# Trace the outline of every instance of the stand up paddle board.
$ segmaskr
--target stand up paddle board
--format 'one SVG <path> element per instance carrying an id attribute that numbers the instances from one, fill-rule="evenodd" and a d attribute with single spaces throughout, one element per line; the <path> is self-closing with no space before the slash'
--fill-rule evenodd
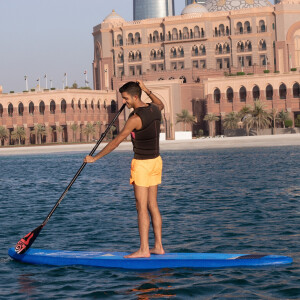
<path id="1" fill-rule="evenodd" d="M 153 255 L 149 258 L 123 258 L 130 253 L 116 252 L 97 252 L 75 251 L 30 249 L 24 254 L 17 254 L 14 248 L 10 248 L 8 252 L 9 256 L 15 260 L 30 264 L 53 265 L 57 266 L 80 265 L 101 267 L 110 268 L 137 269 L 150 269 L 173 268 L 214 268 L 237 267 L 248 267 L 269 266 L 291 264 L 293 259 L 286 256 L 272 255 L 223 254 L 219 253 L 167 253 L 164 255 Z"/>

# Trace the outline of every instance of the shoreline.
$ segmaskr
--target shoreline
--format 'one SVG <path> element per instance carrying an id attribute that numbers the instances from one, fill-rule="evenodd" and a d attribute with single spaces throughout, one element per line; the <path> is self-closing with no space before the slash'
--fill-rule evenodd
<path id="1" fill-rule="evenodd" d="M 213 138 L 204 138 L 188 140 L 169 140 L 160 142 L 160 147 L 161 151 L 209 149 L 241 148 L 262 147 L 296 146 L 300 146 L 300 134 L 285 134 L 281 135 L 272 135 L 252 136 Z M 0 156 L 28 155 L 37 154 L 60 153 L 83 152 L 89 153 L 93 149 L 94 143 L 89 143 L 85 144 L 48 145 L 38 146 L 14 147 L 0 148 Z M 132 151 L 132 146 L 131 142 L 122 142 L 115 151 Z M 104 143 L 99 146 L 99 151 L 108 143 Z"/>

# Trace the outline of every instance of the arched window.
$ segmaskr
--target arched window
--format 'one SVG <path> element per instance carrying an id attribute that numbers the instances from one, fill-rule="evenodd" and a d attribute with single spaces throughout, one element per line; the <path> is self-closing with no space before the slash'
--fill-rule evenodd
<path id="1" fill-rule="evenodd" d="M 173 28 L 172 31 L 172 40 L 178 40 L 178 32 L 176 28 Z"/>
<path id="2" fill-rule="evenodd" d="M 164 53 L 162 49 L 161 49 L 157 51 L 157 57 L 159 58 L 163 58 L 164 57 Z"/>
<path id="3" fill-rule="evenodd" d="M 222 45 L 218 43 L 216 46 L 216 54 L 222 54 Z"/>
<path id="4" fill-rule="evenodd" d="M 192 56 L 198 56 L 199 50 L 198 52 L 198 48 L 195 44 L 192 48 Z"/>
<path id="5" fill-rule="evenodd" d="M 141 42 L 140 33 L 136 32 L 138 33 L 135 33 L 135 44 L 140 44 Z"/>
<path id="6" fill-rule="evenodd" d="M 198 26 L 195 26 L 194 29 L 194 37 L 196 38 L 200 38 L 200 30 Z"/>
<path id="7" fill-rule="evenodd" d="M 259 23 L 259 32 L 265 32 L 266 31 L 265 22 L 264 20 L 260 20 Z"/>
<path id="8" fill-rule="evenodd" d="M 244 23 L 244 31 L 248 33 L 251 33 L 251 30 L 250 23 L 251 22 L 247 21 Z"/>
<path id="9" fill-rule="evenodd" d="M 155 60 L 156 58 L 156 52 L 153 48 L 150 53 L 150 58 L 151 60 Z"/>
<path id="10" fill-rule="evenodd" d="M 172 47 L 174 48 L 171 48 L 170 53 L 171 51 L 171 57 L 173 57 L 173 58 L 177 56 L 177 52 L 176 48 Z"/>
<path id="11" fill-rule="evenodd" d="M 264 39 L 262 39 L 261 41 L 260 39 L 259 45 L 259 49 L 260 51 L 268 49 L 267 48 L 266 43 Z"/>
<path id="12" fill-rule="evenodd" d="M 0 105 L 0 117 L 4 116 L 3 115 L 3 107 L 1 103 Z"/>
<path id="13" fill-rule="evenodd" d="M 129 61 L 133 61 L 135 56 L 133 52 L 131 50 L 128 55 Z"/>
<path id="14" fill-rule="evenodd" d="M 242 86 L 239 91 L 240 101 L 240 102 L 244 102 L 246 101 L 247 93 L 246 88 L 243 86 Z"/>
<path id="15" fill-rule="evenodd" d="M 135 58 L 136 56 L 136 60 L 140 61 L 142 59 L 142 55 L 140 51 L 138 50 L 136 53 Z"/>
<path id="16" fill-rule="evenodd" d="M 228 43 L 226 43 L 228 42 L 224 43 L 223 48 L 223 53 L 230 53 L 230 47 Z"/>
<path id="17" fill-rule="evenodd" d="M 41 101 L 39 105 L 39 113 L 42 115 L 44 115 L 45 109 L 45 105 L 44 101 Z"/>
<path id="18" fill-rule="evenodd" d="M 241 41 L 240 40 L 237 44 L 237 52 L 244 52 L 244 43 Z"/>
<path id="19" fill-rule="evenodd" d="M 231 103 L 232 101 L 233 103 L 233 98 L 234 94 L 233 93 L 233 89 L 230 87 L 229 87 L 226 92 L 226 95 L 227 101 Z"/>
<path id="20" fill-rule="evenodd" d="M 56 106 L 55 102 L 53 99 L 50 103 L 50 114 L 55 114 Z"/>
<path id="21" fill-rule="evenodd" d="M 206 49 L 205 45 L 201 44 L 199 48 L 201 52 L 202 55 L 206 55 Z"/>
<path id="22" fill-rule="evenodd" d="M 22 102 L 20 102 L 18 106 L 18 114 L 19 116 L 23 116 L 24 110 L 24 106 Z"/>
<path id="23" fill-rule="evenodd" d="M 183 47 L 179 47 L 178 50 L 178 54 L 179 52 L 180 57 L 184 57 L 184 51 Z"/>
<path id="24" fill-rule="evenodd" d="M 86 99 L 85 102 L 84 106 L 86 110 L 88 110 L 88 106 L 87 101 Z"/>
<path id="25" fill-rule="evenodd" d="M 74 99 L 72 99 L 71 103 L 71 107 L 74 111 Z"/>
<path id="26" fill-rule="evenodd" d="M 97 106 L 98 110 L 100 110 L 100 101 L 98 99 Z"/>
<path id="27" fill-rule="evenodd" d="M 121 34 L 120 33 L 117 37 L 117 45 L 119 46 L 123 46 L 123 38 Z"/>
<path id="28" fill-rule="evenodd" d="M 236 30 L 237 28 L 237 33 L 242 34 L 243 34 L 243 26 L 241 22 L 238 22 L 237 25 Z"/>
<path id="29" fill-rule="evenodd" d="M 63 99 L 61 102 L 61 113 L 66 113 L 66 111 L 67 105 L 65 100 Z"/>
<path id="30" fill-rule="evenodd" d="M 184 84 L 185 82 L 186 84 L 186 77 L 182 75 L 181 77 L 180 75 L 180 79 L 182 79 Z"/>
<path id="31" fill-rule="evenodd" d="M 113 100 L 111 102 L 111 113 L 115 113 L 116 111 L 116 106 L 117 108 L 116 102 L 117 101 Z"/>
<path id="32" fill-rule="evenodd" d="M 8 116 L 11 117 L 13 116 L 13 105 L 10 103 L 8 106 Z"/>
<path id="33" fill-rule="evenodd" d="M 280 99 L 286 99 L 287 89 L 286 90 L 286 85 L 283 83 L 282 83 L 279 88 L 279 95 Z"/>
<path id="34" fill-rule="evenodd" d="M 92 99 L 91 104 L 91 109 L 94 110 L 94 101 Z"/>
<path id="35" fill-rule="evenodd" d="M 224 36 L 225 34 L 225 28 L 223 24 L 220 24 L 219 27 L 219 35 Z"/>
<path id="36" fill-rule="evenodd" d="M 220 103 L 221 94 L 219 89 L 217 87 L 214 91 L 214 102 L 216 103 Z"/>
<path id="37" fill-rule="evenodd" d="M 134 34 L 130 33 L 128 35 L 128 43 L 129 45 L 133 45 L 134 44 L 134 40 L 133 35 Z"/>
<path id="38" fill-rule="evenodd" d="M 153 34 L 153 42 L 158 42 L 159 40 L 159 35 L 158 31 L 154 31 Z"/>
<path id="39" fill-rule="evenodd" d="M 266 99 L 269 100 L 273 100 L 273 89 L 272 85 L 268 84 L 270 85 L 267 85 L 266 90 Z"/>
<path id="40" fill-rule="evenodd" d="M 122 52 L 119 52 L 118 54 L 118 58 L 117 62 L 119 63 L 123 63 L 124 61 L 124 56 Z"/>
<path id="41" fill-rule="evenodd" d="M 187 27 L 184 27 L 183 30 L 183 39 L 188 39 L 189 37 L 189 32 Z"/>
<path id="42" fill-rule="evenodd" d="M 296 82 L 295 84 L 294 82 L 293 89 L 293 98 L 300 98 L 300 86 L 298 82 Z"/>
<path id="43" fill-rule="evenodd" d="M 260 90 L 258 86 L 256 85 L 255 85 L 252 90 L 253 100 L 259 100 L 260 96 Z"/>
<path id="44" fill-rule="evenodd" d="M 32 101 L 29 103 L 29 114 L 32 115 L 34 114 L 34 105 Z"/>
<path id="45" fill-rule="evenodd" d="M 79 100 L 78 103 L 78 109 L 81 110 L 81 100 Z"/>
<path id="46" fill-rule="evenodd" d="M 252 52 L 252 45 L 251 41 L 247 40 L 245 43 L 245 50 L 250 52 L 251 50 Z"/>

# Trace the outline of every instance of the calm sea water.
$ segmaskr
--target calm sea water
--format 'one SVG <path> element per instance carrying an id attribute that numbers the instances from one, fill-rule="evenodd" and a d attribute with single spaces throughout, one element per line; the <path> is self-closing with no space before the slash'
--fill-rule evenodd
<path id="1" fill-rule="evenodd" d="M 166 269 L 151 271 L 131 271 L 78 266 L 66 267 L 38 266 L 22 264 L 11 260 L 7 255 L 8 248 L 14 245 L 22 236 L 41 224 L 80 166 L 85 153 L 0 157 L 0 227 L 0 299 L 13 299 L 160 299 L 166 298 L 183 299 L 300 299 L 300 154 L 300 147 L 280 147 L 276 148 L 264 148 L 163 152 L 164 168 L 163 181 L 159 193 L 159 203 L 163 219 L 163 238 L 166 251 L 173 252 L 269 253 L 293 256 L 294 264 L 287 266 L 262 268 L 212 269 L 208 270 L 194 269 Z M 50 249 L 117 251 L 135 251 L 139 245 L 135 206 L 132 189 L 128 183 L 131 152 L 115 152 L 95 164 L 86 167 L 32 247 Z"/>

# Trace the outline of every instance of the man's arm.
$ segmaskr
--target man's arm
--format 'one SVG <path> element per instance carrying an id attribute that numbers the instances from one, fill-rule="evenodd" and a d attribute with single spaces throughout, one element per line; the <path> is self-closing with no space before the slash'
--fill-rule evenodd
<path id="1" fill-rule="evenodd" d="M 142 123 L 140 117 L 136 116 L 138 115 L 134 115 L 128 119 L 123 129 L 122 130 L 115 139 L 108 143 L 98 154 L 93 157 L 89 155 L 85 157 L 84 162 L 87 163 L 92 163 L 113 151 L 114 149 L 118 147 L 121 142 L 136 128 L 140 127 Z"/>
<path id="2" fill-rule="evenodd" d="M 162 110 L 164 109 L 164 105 L 161 100 L 148 89 L 141 80 L 137 80 L 137 82 L 142 90 L 143 91 L 146 93 L 153 103 L 157 105 L 160 110 Z"/>

